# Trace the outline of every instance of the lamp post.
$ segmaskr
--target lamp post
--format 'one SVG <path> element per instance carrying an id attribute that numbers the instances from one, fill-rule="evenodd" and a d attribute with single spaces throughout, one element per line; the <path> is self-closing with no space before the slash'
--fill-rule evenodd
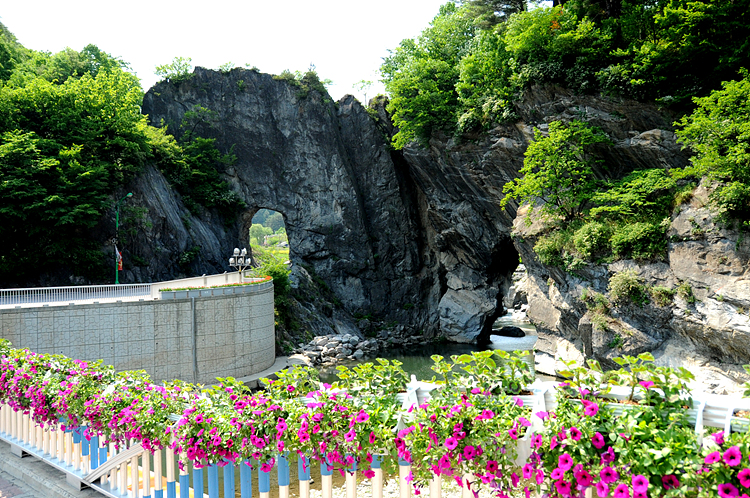
<path id="1" fill-rule="evenodd" d="M 115 261 L 115 285 L 119 284 L 119 269 L 121 257 L 116 245 L 118 241 L 119 237 L 119 216 L 120 204 L 127 198 L 133 196 L 133 193 L 129 193 L 121 199 L 116 203 L 115 213 L 116 217 L 116 230 L 115 237 L 113 240 L 114 251 Z"/>
<path id="2" fill-rule="evenodd" d="M 233 257 L 229 258 L 229 266 L 235 268 L 239 273 L 239 283 L 242 283 L 242 271 L 251 266 L 251 258 L 247 254 L 247 249 L 243 248 L 241 252 L 239 248 L 235 248 L 233 252 Z"/>

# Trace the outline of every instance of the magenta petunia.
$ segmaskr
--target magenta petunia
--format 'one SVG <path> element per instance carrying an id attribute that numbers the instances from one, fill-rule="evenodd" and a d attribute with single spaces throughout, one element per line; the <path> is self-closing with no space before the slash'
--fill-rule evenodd
<path id="1" fill-rule="evenodd" d="M 585 400 L 582 400 L 582 404 L 584 405 L 584 414 L 591 417 L 597 414 L 599 410 L 599 406 L 597 403 Z"/>
<path id="2" fill-rule="evenodd" d="M 631 480 L 632 484 L 633 490 L 637 492 L 643 492 L 647 491 L 649 483 L 648 479 L 642 475 L 634 475 Z"/>
<path id="3" fill-rule="evenodd" d="M 517 430 L 516 428 L 512 428 L 508 430 L 508 433 L 511 438 L 511 439 L 516 440 L 518 439 L 518 435 Z"/>
<path id="4" fill-rule="evenodd" d="M 564 480 L 560 480 L 555 483 L 555 486 L 558 493 L 564 496 L 569 496 L 571 492 L 571 483 L 568 481 Z"/>
<path id="5" fill-rule="evenodd" d="M 630 493 L 629 489 L 627 485 L 623 483 L 620 483 L 616 488 L 613 494 L 613 498 L 630 498 Z"/>
<path id="6" fill-rule="evenodd" d="M 584 470 L 581 470 L 574 473 L 576 480 L 580 486 L 584 487 L 588 487 L 592 485 L 594 480 L 590 473 Z"/>
<path id="7" fill-rule="evenodd" d="M 738 473 L 738 477 L 741 485 L 746 488 L 750 488 L 750 468 L 745 468 Z"/>
<path id="8" fill-rule="evenodd" d="M 444 443 L 445 447 L 451 450 L 455 449 L 457 447 L 458 443 L 457 439 L 454 437 L 448 437 Z"/>
<path id="9" fill-rule="evenodd" d="M 371 432 L 369 436 L 369 443 L 372 444 L 375 442 L 376 438 L 375 433 L 371 431 Z"/>
<path id="10" fill-rule="evenodd" d="M 550 475 L 553 480 L 557 480 L 560 479 L 564 476 L 565 472 L 563 469 L 559 468 L 555 468 L 551 473 Z"/>
<path id="11" fill-rule="evenodd" d="M 361 423 L 366 422 L 370 419 L 369 414 L 362 410 L 358 414 L 356 418 L 356 422 Z"/>
<path id="12" fill-rule="evenodd" d="M 720 452 L 716 451 L 709 454 L 705 457 L 704 462 L 707 465 L 713 464 L 718 462 L 721 460 L 721 456 Z"/>
<path id="13" fill-rule="evenodd" d="M 606 498 L 609 494 L 609 488 L 608 486 L 605 482 L 601 481 L 597 483 L 596 484 L 596 488 L 597 494 L 599 498 Z"/>
<path id="14" fill-rule="evenodd" d="M 530 463 L 526 463 L 522 468 L 522 474 L 524 479 L 528 479 L 532 478 L 534 472 L 534 468 L 532 464 Z"/>
<path id="15" fill-rule="evenodd" d="M 718 493 L 721 498 L 734 498 L 739 496 L 739 491 L 733 484 L 729 483 L 718 484 Z"/>
<path id="16" fill-rule="evenodd" d="M 723 455 L 723 459 L 726 464 L 730 466 L 735 466 L 740 464 L 742 459 L 742 455 L 740 450 L 738 446 L 732 446 L 725 451 Z"/>
<path id="17" fill-rule="evenodd" d="M 564 453 L 558 457 L 558 467 L 564 471 L 571 469 L 573 465 L 573 461 L 571 456 L 567 453 Z"/>
<path id="18" fill-rule="evenodd" d="M 647 389 L 649 389 L 654 386 L 654 382 L 652 381 L 642 381 L 638 383 L 644 388 Z"/>
<path id="19" fill-rule="evenodd" d="M 593 445 L 598 449 L 604 448 L 605 442 L 604 438 L 601 433 L 597 432 L 592 436 L 591 440 Z"/>
<path id="20" fill-rule="evenodd" d="M 606 466 L 601 470 L 599 475 L 601 479 L 605 484 L 609 484 L 613 483 L 618 480 L 619 476 L 618 472 L 610 466 Z"/>
<path id="21" fill-rule="evenodd" d="M 493 460 L 487 461 L 486 468 L 489 473 L 495 473 L 498 469 L 498 462 Z"/>
<path id="22" fill-rule="evenodd" d="M 680 483 L 676 476 L 672 474 L 673 475 L 668 475 L 662 476 L 662 483 L 664 488 L 668 490 L 668 489 L 677 488 L 680 486 Z"/>
<path id="23" fill-rule="evenodd" d="M 582 432 L 578 429 L 575 427 L 571 427 L 570 430 L 570 434 L 571 438 L 575 441 L 579 441 L 580 440 L 582 436 Z"/>
<path id="24" fill-rule="evenodd" d="M 468 460 L 472 460 L 474 459 L 476 455 L 476 451 L 475 447 L 471 445 L 467 445 L 464 449 L 463 453 L 464 457 Z"/>

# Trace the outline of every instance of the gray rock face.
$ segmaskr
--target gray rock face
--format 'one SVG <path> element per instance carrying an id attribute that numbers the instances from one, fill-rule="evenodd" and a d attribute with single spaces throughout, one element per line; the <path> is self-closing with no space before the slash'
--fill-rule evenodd
<path id="1" fill-rule="evenodd" d="M 619 354 L 646 351 L 675 351 L 675 339 L 685 340 L 708 361 L 721 359 L 731 366 L 750 359 L 747 323 L 750 290 L 746 242 L 712 225 L 709 210 L 699 204 L 700 193 L 673 219 L 669 261 L 648 266 L 629 262 L 583 268 L 577 277 L 540 264 L 533 253 L 534 227 L 526 227 L 513 205 L 506 211 L 499 209 L 503 186 L 517 176 L 535 128 L 544 132 L 553 120 L 584 119 L 606 130 L 615 144 L 604 152 L 609 174 L 618 175 L 639 167 L 677 167 L 688 161 L 670 130 L 672 121 L 649 105 L 574 94 L 555 87 L 532 88 L 517 105 L 519 123 L 502 125 L 461 142 L 436 134 L 427 147 L 410 146 L 394 152 L 387 145 L 393 130 L 383 106 L 374 108 L 373 117 L 349 95 L 336 104 L 313 89 L 305 94 L 292 83 L 240 68 L 225 74 L 198 68 L 191 79 L 179 84 L 159 83 L 146 94 L 143 108 L 154 124 L 164 123 L 176 134 L 186 113 L 200 106 L 215 112 L 215 119 L 196 124 L 196 134 L 216 139 L 220 150 L 232 150 L 238 159 L 223 175 L 248 206 L 228 228 L 210 216 L 188 217 L 157 172 L 146 174 L 140 183 L 150 216 L 146 240 L 154 246 L 153 254 L 144 255 L 155 263 L 128 277 L 134 280 L 175 272 L 174 256 L 200 246 L 200 254 L 187 268 L 194 273 L 225 270 L 223 263 L 232 247 L 245 247 L 252 214 L 264 207 L 283 213 L 290 241 L 293 285 L 303 289 L 309 282 L 323 280 L 345 312 L 315 300 L 294 304 L 294 313 L 313 336 L 377 335 L 383 346 L 388 338 L 404 342 L 421 329 L 423 338 L 440 334 L 463 343 L 488 337 L 495 318 L 507 307 L 517 307 L 527 300 L 531 319 L 540 329 L 538 347 L 552 356 L 610 358 Z M 605 293 L 609 276 L 625 268 L 633 268 L 652 285 L 691 284 L 698 300 L 694 305 L 678 300 L 669 308 L 624 306 L 613 310 L 607 332 L 600 332 L 579 297 L 585 288 Z M 345 343 L 349 355 L 370 351 L 359 343 L 340 341 L 336 349 L 316 343 L 305 350 L 319 360 L 342 354 Z M 529 274 L 510 291 L 520 252 Z M 387 333 L 373 328 L 377 320 L 403 324 Z"/>
<path id="2" fill-rule="evenodd" d="M 541 350 L 554 358 L 593 357 L 613 367 L 611 358 L 625 354 L 636 355 L 645 351 L 653 352 L 659 365 L 682 366 L 694 373 L 701 381 L 697 387 L 719 393 L 739 392 L 739 383 L 748 379 L 741 366 L 750 360 L 750 286 L 750 241 L 740 235 L 717 226 L 707 205 L 709 192 L 704 186 L 699 186 L 691 199 L 673 218 L 668 234 L 670 241 L 667 262 L 643 264 L 632 261 L 620 261 L 607 265 L 585 267 L 577 276 L 541 265 L 533 252 L 534 231 L 517 220 L 516 231 L 527 242 L 520 247 L 533 284 L 529 286 L 529 316 L 539 330 Z M 603 328 L 592 323 L 592 314 L 580 299 L 584 290 L 606 294 L 609 280 L 616 272 L 633 269 L 646 285 L 676 289 L 681 285 L 692 290 L 695 299 L 686 299 L 677 294 L 666 307 L 651 303 L 641 307 L 631 303 L 613 306 Z"/>

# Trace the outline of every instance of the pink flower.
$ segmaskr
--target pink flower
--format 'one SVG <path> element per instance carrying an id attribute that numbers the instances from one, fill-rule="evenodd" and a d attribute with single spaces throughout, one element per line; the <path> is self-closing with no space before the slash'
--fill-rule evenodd
<path id="1" fill-rule="evenodd" d="M 601 470 L 599 475 L 602 481 L 606 484 L 614 483 L 620 477 L 616 470 L 609 466 L 606 466 Z"/>
<path id="2" fill-rule="evenodd" d="M 370 435 L 369 436 L 369 443 L 373 445 L 376 439 L 375 433 L 371 431 Z"/>
<path id="3" fill-rule="evenodd" d="M 585 487 L 591 486 L 593 483 L 593 478 L 586 470 L 582 470 L 574 473 L 574 475 L 579 485 Z"/>
<path id="4" fill-rule="evenodd" d="M 448 437 L 443 445 L 450 450 L 452 450 L 456 448 L 458 443 L 455 437 Z"/>
<path id="5" fill-rule="evenodd" d="M 375 472 L 373 470 L 369 469 L 363 472 L 363 474 L 367 479 L 371 479 L 375 476 Z"/>
<path id="6" fill-rule="evenodd" d="M 534 469 L 531 463 L 526 463 L 522 468 L 522 474 L 524 479 L 529 479 L 533 476 Z"/>
<path id="7" fill-rule="evenodd" d="M 596 486 L 597 494 L 599 498 L 606 498 L 609 494 L 609 488 L 605 482 L 601 481 L 596 484 Z"/>
<path id="8" fill-rule="evenodd" d="M 663 486 L 666 489 L 678 488 L 680 485 L 680 483 L 676 476 L 672 474 L 673 475 L 668 475 L 662 476 L 662 480 Z"/>
<path id="9" fill-rule="evenodd" d="M 543 438 L 541 435 L 537 434 L 538 435 L 533 435 L 531 438 L 531 445 L 535 448 L 540 448 L 543 443 Z"/>
<path id="10" fill-rule="evenodd" d="M 717 451 L 711 453 L 705 457 L 704 462 L 707 465 L 713 464 L 719 462 L 721 459 L 721 454 Z"/>
<path id="11" fill-rule="evenodd" d="M 555 483 L 555 486 L 559 494 L 566 496 L 569 496 L 571 491 L 571 483 L 568 481 L 564 480 L 560 480 Z"/>
<path id="12" fill-rule="evenodd" d="M 750 468 L 745 468 L 738 473 L 738 477 L 742 486 L 746 488 L 750 488 Z"/>
<path id="13" fill-rule="evenodd" d="M 646 492 L 648 488 L 649 482 L 645 476 L 641 475 L 633 475 L 631 481 L 634 492 Z"/>
<path id="14" fill-rule="evenodd" d="M 558 467 L 564 471 L 571 469 L 573 465 L 573 461 L 571 457 L 568 453 L 564 453 L 558 457 Z"/>
<path id="15" fill-rule="evenodd" d="M 598 449 L 600 449 L 605 446 L 605 441 L 602 435 L 598 432 L 597 431 L 591 439 L 592 444 Z"/>
<path id="16" fill-rule="evenodd" d="M 564 476 L 565 472 L 564 470 L 558 467 L 554 469 L 551 473 L 551 477 L 553 480 L 557 480 L 562 478 Z"/>
<path id="17" fill-rule="evenodd" d="M 356 422 L 361 423 L 366 422 L 370 419 L 369 414 L 362 410 L 358 414 L 356 418 Z"/>
<path id="18" fill-rule="evenodd" d="M 577 427 L 571 427 L 570 430 L 570 434 L 571 438 L 575 441 L 579 441 L 581 439 L 582 435 L 581 431 L 576 428 Z"/>
<path id="19" fill-rule="evenodd" d="M 549 417 L 549 413 L 544 411 L 541 411 L 534 414 L 542 420 L 544 420 Z"/>
<path id="20" fill-rule="evenodd" d="M 725 451 L 723 455 L 723 459 L 726 464 L 730 466 L 735 466 L 741 463 L 742 455 L 738 446 L 732 446 Z"/>
<path id="21" fill-rule="evenodd" d="M 718 493 L 720 497 L 725 498 L 733 498 L 739 496 L 739 492 L 737 488 L 733 484 L 729 483 L 718 484 Z"/>
<path id="22" fill-rule="evenodd" d="M 511 429 L 509 429 L 508 432 L 509 436 L 514 440 L 516 440 L 518 439 L 518 435 L 516 427 Z"/>
<path id="23" fill-rule="evenodd" d="M 597 403 L 585 400 L 582 400 L 582 404 L 584 405 L 584 414 L 587 416 L 593 416 L 597 414 L 599 410 L 599 406 Z"/>
<path id="24" fill-rule="evenodd" d="M 344 436 L 345 440 L 348 442 L 350 442 L 356 438 L 356 433 L 352 428 L 351 430 L 347 432 Z"/>
<path id="25" fill-rule="evenodd" d="M 518 475 L 514 472 L 513 472 L 511 476 L 512 484 L 513 487 L 517 487 L 520 481 L 520 479 Z"/>
<path id="26" fill-rule="evenodd" d="M 720 431 L 711 435 L 708 437 L 712 438 L 717 445 L 721 445 L 724 444 L 724 431 Z"/>
<path id="27" fill-rule="evenodd" d="M 644 388 L 647 389 L 649 389 L 654 386 L 654 382 L 650 381 L 642 381 L 638 383 Z"/>
<path id="28" fill-rule="evenodd" d="M 498 462 L 493 460 L 491 460 L 487 462 L 486 468 L 489 473 L 495 473 L 498 469 Z"/>
<path id="29" fill-rule="evenodd" d="M 628 486 L 626 484 L 622 483 L 617 486 L 613 494 L 613 498 L 630 498 L 630 494 Z"/>
<path id="30" fill-rule="evenodd" d="M 464 449 L 463 454 L 465 458 L 469 460 L 473 460 L 474 459 L 476 455 L 476 451 L 473 445 L 467 445 Z"/>
<path id="31" fill-rule="evenodd" d="M 550 441 L 550 450 L 551 450 L 558 446 L 557 436 L 553 436 Z"/>

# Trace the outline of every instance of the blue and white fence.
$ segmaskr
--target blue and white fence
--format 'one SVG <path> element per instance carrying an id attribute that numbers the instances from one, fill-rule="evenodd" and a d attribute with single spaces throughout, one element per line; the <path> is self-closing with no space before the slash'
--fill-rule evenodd
<path id="1" fill-rule="evenodd" d="M 228 463 L 224 466 L 212 465 L 199 469 L 186 465 L 181 468 L 177 465 L 179 458 L 171 449 L 158 450 L 151 454 L 134 441 L 123 448 L 104 444 L 102 438 L 86 436 L 86 427 L 68 428 L 64 430 L 37 426 L 28 414 L 14 411 L 9 405 L 0 404 L 0 438 L 11 445 L 11 451 L 18 456 L 31 455 L 64 472 L 69 483 L 78 489 L 87 486 L 110 498 L 221 498 L 234 498 L 239 490 L 240 498 L 269 498 L 271 490 L 271 472 L 263 472 L 258 462 Z M 748 420 L 733 416 L 737 409 L 750 409 L 750 400 L 729 396 L 699 395 L 694 398 L 696 407 L 689 411 L 689 417 L 700 435 L 704 427 L 722 428 L 727 432 L 748 431 Z M 300 498 L 310 498 L 311 467 L 310 462 L 291 455 L 276 458 L 278 498 L 288 498 L 290 493 L 290 466 L 297 466 Z M 537 382 L 532 386 L 534 394 L 522 397 L 525 404 L 532 404 L 532 412 L 555 410 L 555 382 Z M 408 463 L 401 461 L 399 465 L 399 498 L 412 497 L 413 488 L 406 478 L 410 471 Z M 384 478 L 378 459 L 371 464 L 375 474 L 370 482 L 373 498 L 383 498 Z M 333 469 L 321 464 L 321 478 L 322 498 L 333 498 Z M 519 443 L 519 465 L 530 455 L 529 435 L 541 428 L 535 416 L 535 423 Z M 345 475 L 346 498 L 355 498 L 357 494 L 357 468 L 351 468 Z M 415 387 L 404 396 L 405 405 L 423 401 L 426 393 Z M 429 490 L 424 490 L 421 496 L 441 498 L 441 482 L 439 477 L 430 483 Z M 473 493 L 464 486 L 461 498 L 473 498 Z M 235 488 L 237 473 L 239 477 L 239 489 Z M 220 488 L 220 472 L 224 479 Z M 253 472 L 257 472 L 257 478 L 253 479 Z"/>

